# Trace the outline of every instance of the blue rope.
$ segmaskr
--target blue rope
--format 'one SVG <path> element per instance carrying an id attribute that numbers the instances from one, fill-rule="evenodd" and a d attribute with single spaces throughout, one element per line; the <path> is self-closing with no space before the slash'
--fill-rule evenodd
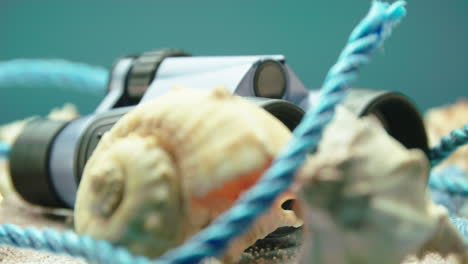
<path id="1" fill-rule="evenodd" d="M 466 219 L 454 216 L 453 216 L 451 217 L 450 218 L 451 222 L 453 223 L 456 228 L 465 239 L 467 239 L 468 237 L 468 222 Z"/>
<path id="2" fill-rule="evenodd" d="M 34 227 L 22 228 L 15 225 L 5 224 L 0 227 L 0 243 L 5 244 L 12 245 L 23 248 L 29 248 L 42 251 L 46 251 L 69 255 L 75 257 L 81 257 L 91 262 L 95 262 L 105 264 L 129 264 L 131 263 L 146 264 L 151 262 L 146 257 L 133 255 L 123 248 L 115 246 L 106 241 L 99 241 L 85 235 L 78 235 L 71 231 L 67 231 L 61 232 L 50 229 L 40 230 Z"/>
<path id="3" fill-rule="evenodd" d="M 451 221 L 460 233 L 466 239 L 468 239 L 468 220 L 458 216 L 466 201 L 465 197 L 467 193 L 467 181 L 468 171 L 462 169 L 456 166 L 449 166 L 442 168 L 439 172 L 432 171 L 429 181 L 429 186 L 431 189 L 432 198 L 434 202 L 447 208 Z"/>
<path id="4" fill-rule="evenodd" d="M 222 215 L 211 225 L 193 237 L 183 245 L 167 253 L 153 263 L 161 264 L 166 263 L 178 264 L 187 263 L 197 263 L 206 257 L 219 255 L 226 247 L 232 238 L 244 232 L 255 219 L 259 215 L 269 208 L 279 194 L 286 190 L 293 180 L 293 176 L 298 168 L 303 162 L 307 153 L 314 151 L 320 139 L 323 129 L 333 117 L 335 106 L 343 100 L 347 93 L 347 86 L 356 79 L 358 67 L 367 62 L 371 53 L 382 44 L 383 40 L 390 35 L 391 29 L 406 13 L 403 1 L 398 1 L 391 5 L 378 1 L 374 1 L 370 12 L 351 34 L 348 44 L 341 54 L 337 63 L 332 67 L 327 76 L 320 95 L 321 100 L 315 109 L 306 113 L 301 123 L 294 131 L 292 140 L 254 187 L 247 191 L 231 209 Z M 13 246 L 40 248 L 59 253 L 65 253 L 90 259 L 90 252 L 97 251 L 94 240 L 90 239 L 86 240 L 87 246 L 86 250 L 82 239 L 70 232 L 62 233 L 57 233 L 53 240 L 42 232 L 37 231 L 26 232 L 11 225 L 2 225 L 0 229 L 0 241 Z M 104 263 L 135 263 L 130 254 L 123 253 L 125 260 L 120 259 L 110 244 L 100 241 L 100 245 L 104 245 L 99 262 Z M 57 241 L 57 246 L 46 246 L 52 241 Z M 23 242 L 30 238 L 32 242 Z"/>
<path id="5" fill-rule="evenodd" d="M 8 156 L 10 151 L 10 147 L 9 144 L 8 144 L 4 142 L 0 141 L 0 159 L 6 159 Z"/>
<path id="6" fill-rule="evenodd" d="M 448 184 L 444 182 L 444 181 L 459 182 L 466 182 L 468 177 L 468 172 L 457 166 L 444 166 L 440 171 L 436 171 L 432 170 L 429 180 L 428 186 L 430 187 L 431 191 L 432 200 L 437 204 L 442 205 L 447 208 L 450 215 L 457 215 L 466 202 L 465 196 L 466 190 L 450 187 L 453 184 Z M 461 184 L 466 186 L 466 183 Z"/>
<path id="7" fill-rule="evenodd" d="M 468 180 L 466 176 L 468 176 L 466 172 L 459 168 L 450 166 L 446 168 L 439 172 L 432 172 L 428 183 L 430 188 L 434 190 L 442 191 L 451 194 L 461 195 L 464 196 L 468 196 Z"/>
<path id="8" fill-rule="evenodd" d="M 73 90 L 79 92 L 85 92 L 97 95 L 104 96 L 108 78 L 108 71 L 104 68 L 62 60 L 18 59 L 4 62 L 0 62 L 0 89 L 56 89 Z"/>
<path id="9" fill-rule="evenodd" d="M 436 166 L 443 161 L 452 153 L 458 148 L 468 143 L 468 123 L 461 128 L 454 130 L 447 136 L 445 136 L 441 139 L 440 143 L 429 151 L 429 156 L 432 166 Z"/>
<path id="10" fill-rule="evenodd" d="M 332 67 L 327 76 L 320 92 L 320 99 L 318 104 L 314 109 L 307 112 L 298 126 L 293 133 L 293 138 L 284 151 L 280 153 L 272 165 L 265 173 L 256 185 L 246 192 L 230 210 L 222 215 L 213 223 L 179 247 L 170 251 L 158 259 L 165 263 L 182 264 L 197 263 L 204 258 L 219 255 L 232 239 L 246 231 L 255 218 L 267 210 L 275 200 L 277 196 L 286 190 L 292 182 L 295 172 L 302 164 L 307 153 L 314 151 L 321 137 L 322 132 L 325 127 L 334 116 L 335 106 L 341 102 L 347 94 L 347 86 L 356 79 L 359 66 L 367 62 L 371 53 L 382 44 L 383 40 L 389 36 L 392 28 L 406 13 L 403 1 L 398 1 L 391 5 L 378 1 L 374 1 L 369 13 L 353 31 L 345 48 L 339 57 L 338 62 Z"/>

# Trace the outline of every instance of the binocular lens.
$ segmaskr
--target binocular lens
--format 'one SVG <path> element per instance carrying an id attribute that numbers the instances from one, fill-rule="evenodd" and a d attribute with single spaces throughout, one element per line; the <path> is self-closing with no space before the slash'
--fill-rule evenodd
<path id="1" fill-rule="evenodd" d="M 272 60 L 264 60 L 258 67 L 255 73 L 253 85 L 254 91 L 256 96 L 268 98 L 275 98 L 277 99 L 282 98 L 286 90 L 287 82 L 285 73 L 283 67 L 279 62 Z"/>

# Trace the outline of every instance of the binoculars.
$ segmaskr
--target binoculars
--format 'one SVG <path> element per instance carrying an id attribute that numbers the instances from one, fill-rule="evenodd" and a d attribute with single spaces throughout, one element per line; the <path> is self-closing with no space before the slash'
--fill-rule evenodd
<path id="1" fill-rule="evenodd" d="M 124 115 L 135 107 L 163 94 L 173 87 L 181 85 L 197 89 L 211 89 L 217 86 L 224 86 L 232 93 L 250 100 L 270 113 L 292 130 L 299 124 L 304 113 L 315 106 L 318 99 L 318 92 L 307 89 L 286 62 L 285 57 L 281 55 L 239 56 L 192 56 L 181 50 L 168 49 L 148 52 L 135 56 L 127 56 L 117 60 L 111 71 L 106 95 L 93 114 L 70 121 L 57 121 L 45 119 L 35 119 L 28 123 L 13 145 L 10 154 L 10 173 L 14 187 L 25 200 L 33 204 L 50 207 L 73 208 L 82 173 L 88 159 L 104 134 Z M 407 148 L 418 148 L 427 153 L 428 145 L 424 124 L 420 114 L 411 100 L 404 95 L 396 92 L 364 89 L 351 89 L 343 105 L 358 116 L 373 115 L 377 118 L 388 133 Z"/>

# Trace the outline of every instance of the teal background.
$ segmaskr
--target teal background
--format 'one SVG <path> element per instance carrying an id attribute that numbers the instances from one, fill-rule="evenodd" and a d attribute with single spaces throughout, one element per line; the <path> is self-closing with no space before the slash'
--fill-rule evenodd
<path id="1" fill-rule="evenodd" d="M 84 1 L 44 0 L 40 1 L 0 0 L 0 61 L 18 58 L 62 58 L 110 68 L 116 57 L 163 47 L 183 48 L 195 55 L 233 55 L 281 53 L 285 55 L 288 62 L 308 88 L 319 88 L 326 72 L 336 59 L 353 27 L 367 12 L 371 1 L 355 0 L 299 0 L 295 1 L 253 0 L 142 1 Z M 468 0 L 409 0 L 408 15 L 387 42 L 383 50 L 376 55 L 371 64 L 365 67 L 356 86 L 401 91 L 410 96 L 417 104 L 421 110 L 455 101 L 459 97 L 468 95 Z M 84 114 L 91 112 L 101 98 L 73 91 L 38 89 L 31 88 L 22 90 L 0 89 L 0 124 L 5 122 L 35 114 L 45 114 L 52 108 L 68 101 L 76 103 Z"/>

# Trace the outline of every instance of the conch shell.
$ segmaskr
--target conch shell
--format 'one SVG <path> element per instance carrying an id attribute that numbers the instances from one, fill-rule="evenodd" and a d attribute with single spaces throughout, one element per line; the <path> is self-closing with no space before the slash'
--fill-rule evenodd
<path id="1" fill-rule="evenodd" d="M 184 88 L 177 88 L 154 100 L 138 107 L 119 120 L 111 130 L 105 134 L 86 165 L 77 195 L 75 214 L 75 226 L 78 233 L 85 233 L 97 238 L 106 239 L 128 247 L 132 252 L 154 257 L 182 243 L 193 234 L 210 224 L 213 219 L 232 206 L 241 193 L 253 185 L 290 138 L 291 133 L 282 123 L 264 110 L 245 99 L 231 94 L 222 87 L 209 92 Z M 232 243 L 224 259 L 232 262 L 239 257 L 244 249 L 281 226 L 297 226 L 301 224 L 292 211 L 281 210 L 281 202 L 290 198 L 282 196 L 270 211 L 261 217 L 247 233 Z"/>
<path id="2" fill-rule="evenodd" d="M 386 264 L 400 263 L 409 255 L 423 255 L 429 252 L 435 252 L 444 256 L 453 254 L 466 261 L 463 240 L 448 219 L 446 211 L 434 204 L 427 194 L 426 184 L 429 171 L 429 163 L 423 152 L 417 149 L 409 150 L 392 138 L 379 126 L 367 119 L 360 120 L 339 106 L 336 117 L 325 131 L 316 154 L 309 159 L 299 173 L 294 188 L 298 194 L 300 207 L 295 209 L 304 219 L 304 228 L 310 232 L 306 237 L 302 250 L 303 254 L 300 263 L 379 263 Z"/>

